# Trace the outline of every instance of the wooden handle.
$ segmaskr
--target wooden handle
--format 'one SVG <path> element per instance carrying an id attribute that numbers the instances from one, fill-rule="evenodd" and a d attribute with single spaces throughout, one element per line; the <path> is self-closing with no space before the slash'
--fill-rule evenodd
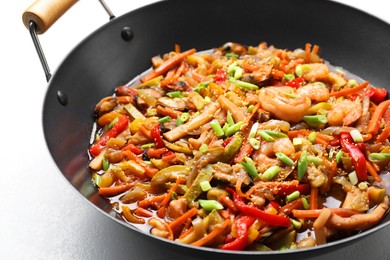
<path id="1" fill-rule="evenodd" d="M 37 25 L 36 34 L 42 34 L 48 30 L 71 6 L 77 2 L 77 0 L 37 0 L 23 13 L 22 18 L 23 22 L 27 29 L 29 29 L 29 24 L 31 20 Z"/>

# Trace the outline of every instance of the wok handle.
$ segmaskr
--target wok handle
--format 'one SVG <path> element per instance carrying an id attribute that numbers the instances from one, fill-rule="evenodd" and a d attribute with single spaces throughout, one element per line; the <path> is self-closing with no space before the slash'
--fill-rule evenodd
<path id="1" fill-rule="evenodd" d="M 26 9 L 22 16 L 22 20 L 27 29 L 29 29 L 31 20 L 36 24 L 36 34 L 42 34 L 48 30 L 69 8 L 79 0 L 36 0 L 31 6 Z"/>

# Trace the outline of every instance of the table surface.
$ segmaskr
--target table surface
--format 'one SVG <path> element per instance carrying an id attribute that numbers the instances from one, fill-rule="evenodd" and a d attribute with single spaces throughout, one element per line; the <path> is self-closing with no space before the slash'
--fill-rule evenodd
<path id="1" fill-rule="evenodd" d="M 42 128 L 42 106 L 47 84 L 29 34 L 22 24 L 21 19 L 22 12 L 31 4 L 32 0 L 8 1 L 3 10 L 3 14 L 0 18 L 5 31 L 2 35 L 0 63 L 2 67 L 0 92 L 2 99 L 0 103 L 3 119 L 0 129 L 2 140 L 2 158 L 0 195 L 1 199 L 0 228 L 0 259 L 120 259 L 124 258 L 137 259 L 172 259 L 176 255 L 168 253 L 164 255 L 151 251 L 146 258 L 142 249 L 142 239 L 128 235 L 129 231 L 98 211 L 73 189 L 62 176 L 52 160 L 45 143 Z M 52 71 L 56 69 L 64 58 L 78 43 L 93 31 L 108 21 L 108 17 L 98 1 L 80 1 L 46 33 L 39 37 Z M 390 259 L 390 248 L 387 238 L 390 233 L 390 226 L 387 227 L 342 249 L 335 250 L 316 257 L 317 260 L 334 259 Z M 345 0 L 336 1 L 365 11 L 389 23 L 388 4 L 382 0 L 361 1 Z M 117 16 L 144 5 L 154 2 L 156 0 L 122 1 L 107 1 L 112 11 Z M 127 236 L 126 240 L 120 239 L 121 234 Z"/>

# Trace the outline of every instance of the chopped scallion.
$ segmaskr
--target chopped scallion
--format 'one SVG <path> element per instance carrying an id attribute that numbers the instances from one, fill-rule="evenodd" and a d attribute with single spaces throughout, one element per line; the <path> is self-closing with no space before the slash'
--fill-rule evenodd
<path id="1" fill-rule="evenodd" d="M 275 165 L 269 168 L 262 174 L 261 178 L 264 180 L 268 180 L 268 181 L 273 179 L 280 171 L 280 167 Z"/>
<path id="2" fill-rule="evenodd" d="M 260 148 L 261 142 L 258 140 L 254 138 L 249 138 L 249 142 L 252 147 L 257 150 Z"/>
<path id="3" fill-rule="evenodd" d="M 225 136 L 230 136 L 234 134 L 240 130 L 243 123 L 244 122 L 240 122 L 233 124 L 234 125 L 228 127 L 226 130 L 225 134 L 227 135 Z"/>
<path id="4" fill-rule="evenodd" d="M 364 141 L 363 138 L 362 134 L 358 131 L 360 130 L 354 129 L 353 128 L 350 132 L 350 134 L 352 138 L 355 142 L 362 142 Z"/>
<path id="5" fill-rule="evenodd" d="M 270 130 L 260 130 L 263 131 L 269 135 L 275 137 L 280 138 L 287 137 L 287 134 L 286 134 L 282 132 Z"/>
<path id="6" fill-rule="evenodd" d="M 255 164 L 251 158 L 247 157 L 245 157 L 245 161 L 247 162 L 242 162 L 240 163 L 251 177 L 254 178 L 259 178 L 259 177 Z"/>
<path id="7" fill-rule="evenodd" d="M 319 126 L 327 123 L 328 121 L 326 116 L 324 115 L 306 115 L 308 116 L 304 116 L 303 119 L 305 122 L 311 126 Z"/>
<path id="8" fill-rule="evenodd" d="M 341 150 L 339 150 L 336 155 L 336 161 L 338 164 L 341 160 L 343 153 Z"/>
<path id="9" fill-rule="evenodd" d="M 290 202 L 295 200 L 299 198 L 300 194 L 300 192 L 299 191 L 295 191 L 290 194 L 286 196 L 287 203 L 288 202 Z"/>
<path id="10" fill-rule="evenodd" d="M 227 122 L 229 126 L 235 125 L 233 124 L 235 123 L 231 113 L 229 110 L 227 113 Z"/>
<path id="11" fill-rule="evenodd" d="M 224 136 L 224 132 L 219 123 L 217 122 L 219 121 L 213 120 L 210 123 L 210 124 L 212 127 L 214 131 L 216 136 L 219 137 L 220 137 Z"/>
<path id="12" fill-rule="evenodd" d="M 352 172 L 348 174 L 348 177 L 352 185 L 356 185 L 358 183 L 358 179 L 356 171 L 352 171 Z"/>
<path id="13" fill-rule="evenodd" d="M 141 145 L 141 149 L 145 149 L 148 148 L 153 147 L 156 145 L 153 143 L 149 143 Z"/>
<path id="14" fill-rule="evenodd" d="M 213 187 L 211 186 L 209 181 L 205 180 L 206 181 L 202 181 L 199 183 L 202 190 L 203 192 L 204 190 L 204 192 L 209 190 Z"/>
<path id="15" fill-rule="evenodd" d="M 370 155 L 369 153 L 368 159 L 373 162 L 381 162 L 390 158 L 390 153 L 371 153 Z"/>
<path id="16" fill-rule="evenodd" d="M 256 90 L 260 88 L 257 85 L 247 82 L 235 79 L 236 78 L 230 78 L 229 80 L 230 82 L 235 84 L 241 88 L 243 89 L 250 90 Z"/>
<path id="17" fill-rule="evenodd" d="M 111 129 L 115 124 L 115 123 L 119 121 L 119 118 L 118 117 L 114 117 L 116 118 L 112 120 L 108 126 L 108 129 Z"/>
<path id="18" fill-rule="evenodd" d="M 106 171 L 108 170 L 110 164 L 108 160 L 105 156 L 103 156 L 102 165 L 103 170 Z"/>
<path id="19" fill-rule="evenodd" d="M 294 166 L 294 164 L 295 164 L 293 160 L 283 153 L 279 152 L 276 153 L 277 158 L 285 164 L 289 165 L 290 166 Z"/>
<path id="20" fill-rule="evenodd" d="M 305 174 L 308 167 L 307 151 L 303 151 L 300 156 L 299 160 L 298 161 L 298 180 L 302 180 L 302 179 Z"/>
<path id="21" fill-rule="evenodd" d="M 158 123 L 162 124 L 163 123 L 170 122 L 171 121 L 171 117 L 170 116 L 167 116 L 163 117 L 158 120 Z"/>
<path id="22" fill-rule="evenodd" d="M 223 205 L 219 202 L 215 200 L 209 200 L 199 199 L 198 201 L 201 207 L 206 210 L 209 211 L 215 210 L 219 210 L 223 209 Z"/>
<path id="23" fill-rule="evenodd" d="M 166 94 L 168 97 L 175 98 L 180 98 L 184 97 L 183 93 L 179 91 L 171 91 L 173 92 L 169 92 Z"/>
<path id="24" fill-rule="evenodd" d="M 276 140 L 273 137 L 263 130 L 259 130 L 258 133 L 263 139 L 269 142 L 273 142 Z"/>

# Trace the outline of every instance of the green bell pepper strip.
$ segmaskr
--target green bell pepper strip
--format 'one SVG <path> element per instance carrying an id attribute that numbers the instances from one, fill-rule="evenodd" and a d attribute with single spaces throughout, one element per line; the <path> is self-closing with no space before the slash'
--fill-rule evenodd
<path id="1" fill-rule="evenodd" d="M 291 223 L 289 218 L 285 216 L 279 215 L 271 214 L 259 209 L 256 207 L 251 205 L 245 204 L 242 197 L 237 194 L 232 188 L 228 187 L 225 189 L 229 192 L 233 194 L 233 200 L 237 208 L 245 215 L 252 216 L 258 218 L 264 222 L 270 225 L 277 226 L 286 227 L 290 227 Z"/>

